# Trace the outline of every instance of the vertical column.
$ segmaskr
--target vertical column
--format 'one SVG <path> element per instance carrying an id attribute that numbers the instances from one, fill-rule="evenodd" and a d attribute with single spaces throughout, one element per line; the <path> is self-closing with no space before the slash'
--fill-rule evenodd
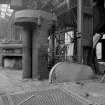
<path id="1" fill-rule="evenodd" d="M 37 48 L 38 52 L 38 71 L 40 79 L 44 79 L 47 78 L 48 74 L 48 68 L 46 67 L 48 67 L 47 63 L 48 65 L 47 61 L 48 63 L 47 55 L 48 57 L 48 26 L 47 28 L 45 24 L 45 26 L 42 25 L 38 39 L 38 50 Z"/>
<path id="2" fill-rule="evenodd" d="M 55 35 L 54 30 L 55 32 L 55 26 L 53 26 L 52 29 L 52 60 L 53 66 L 55 63 Z"/>
<path id="3" fill-rule="evenodd" d="M 23 47 L 24 45 L 23 50 L 23 78 L 31 78 L 32 76 L 32 36 L 31 32 L 32 34 L 31 29 L 29 26 L 28 24 L 28 26 L 24 26 L 23 29 Z"/>
<path id="4" fill-rule="evenodd" d="M 33 33 L 32 44 L 32 50 L 33 48 L 32 53 L 32 59 L 33 57 L 32 62 L 32 78 L 36 79 L 40 78 L 38 76 L 38 49 L 37 51 L 38 46 L 37 39 L 38 41 L 37 36 L 38 36 L 40 31 L 38 26 L 37 28 L 33 29 Z"/>
<path id="5" fill-rule="evenodd" d="M 43 19 L 43 22 L 42 22 L 40 27 L 37 26 L 37 28 L 35 32 L 34 30 L 33 41 L 33 58 L 32 56 L 33 60 L 33 70 L 32 75 L 33 73 L 33 78 L 43 79 L 48 78 L 48 67 L 47 69 L 48 65 L 47 66 L 48 58 L 48 31 L 51 26 L 51 25 L 48 20 Z"/>
<path id="6" fill-rule="evenodd" d="M 77 12 L 77 23 L 78 21 L 77 25 L 77 29 L 79 36 L 83 37 L 82 36 L 82 31 L 83 23 L 82 25 L 83 21 L 82 10 L 82 0 L 78 0 L 78 4 L 77 7 L 78 5 Z M 82 61 L 82 38 L 78 38 L 77 43 L 77 48 L 78 62 L 81 63 Z"/>

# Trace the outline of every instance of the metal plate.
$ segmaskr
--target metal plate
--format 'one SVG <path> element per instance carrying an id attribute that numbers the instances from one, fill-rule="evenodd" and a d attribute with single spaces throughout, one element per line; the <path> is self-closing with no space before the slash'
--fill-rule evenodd
<path id="1" fill-rule="evenodd" d="M 5 96 L 2 96 L 2 98 L 4 105 L 11 105 L 12 102 L 12 105 L 87 105 L 89 104 L 85 101 L 79 98 L 79 97 L 67 92 L 66 90 L 59 88 L 54 88 L 52 89 L 48 89 L 37 91 L 27 92 L 18 94 L 10 95 L 9 100 L 8 98 L 5 94 Z M 11 100 L 10 98 L 11 96 Z"/>

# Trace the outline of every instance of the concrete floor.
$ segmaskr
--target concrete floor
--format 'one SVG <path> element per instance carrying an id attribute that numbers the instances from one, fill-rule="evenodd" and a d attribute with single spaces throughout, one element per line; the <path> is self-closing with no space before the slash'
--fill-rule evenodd
<path id="1" fill-rule="evenodd" d="M 7 93 L 10 94 L 25 92 L 34 91 L 41 89 L 43 89 L 47 87 L 47 88 L 52 86 L 56 86 L 59 84 L 54 84 L 52 85 L 48 83 L 48 80 L 41 81 L 35 80 L 23 80 L 22 77 L 22 71 L 17 71 L 6 69 L 0 69 L 0 95 L 7 94 Z M 86 99 L 88 98 L 90 100 L 94 101 L 98 103 L 104 103 L 103 105 L 105 104 L 105 83 L 100 83 L 99 80 L 98 80 L 94 79 L 96 80 L 81 81 L 82 85 L 75 82 L 60 83 L 59 86 L 60 87 L 64 88 L 65 89 L 69 92 L 69 91 L 77 94 L 82 97 L 85 97 Z M 87 97 L 87 93 L 90 96 L 88 97 Z"/>
<path id="2" fill-rule="evenodd" d="M 87 81 L 82 82 L 84 81 L 80 82 L 85 85 L 83 85 L 74 83 L 65 83 L 64 88 L 68 91 L 76 95 L 77 96 L 78 96 L 90 101 L 91 102 L 96 103 L 98 104 L 91 104 L 94 105 L 105 105 L 105 83 L 99 83 L 99 81 L 89 81 L 91 82 Z"/>
<path id="3" fill-rule="evenodd" d="M 28 80 L 23 80 L 22 77 L 22 71 L 20 70 L 21 71 L 17 71 L 6 69 L 2 69 L 1 67 L 0 72 L 0 94 L 11 93 L 21 92 L 22 90 L 22 92 L 25 91 L 36 90 L 43 87 L 43 88 L 47 86 L 49 86 L 48 80 L 41 81 L 35 80 L 30 80 L 32 79 Z"/>
<path id="4" fill-rule="evenodd" d="M 26 79 L 22 79 L 22 72 L 20 69 L 19 71 L 15 70 L 4 69 L 0 68 L 0 94 L 5 93 L 11 93 L 23 91 L 34 90 L 38 90 L 36 89 L 47 87 L 52 85 L 50 84 L 49 84 L 48 80 L 38 81 L 39 80 Z M 100 82 L 96 79 L 92 79 L 94 80 L 90 80 L 82 81 L 82 83 L 85 83 L 84 88 L 86 88 L 89 92 L 89 90 L 97 92 L 104 93 L 105 95 L 105 83 L 98 83 Z M 68 82 L 66 83 L 70 85 L 70 86 L 74 86 L 75 85 L 71 85 L 75 83 L 76 82 L 71 83 L 73 82 Z M 59 83 L 62 84 L 66 84 L 64 83 Z"/>

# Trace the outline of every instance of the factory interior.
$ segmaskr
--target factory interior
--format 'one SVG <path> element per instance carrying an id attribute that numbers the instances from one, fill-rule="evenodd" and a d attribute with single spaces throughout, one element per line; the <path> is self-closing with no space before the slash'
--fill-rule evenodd
<path id="1" fill-rule="evenodd" d="M 0 105 L 105 105 L 105 42 L 105 0 L 0 0 Z"/>

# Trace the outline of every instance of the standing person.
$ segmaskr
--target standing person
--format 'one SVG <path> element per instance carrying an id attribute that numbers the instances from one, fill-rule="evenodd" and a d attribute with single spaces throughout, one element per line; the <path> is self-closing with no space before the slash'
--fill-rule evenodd
<path id="1" fill-rule="evenodd" d="M 93 37 L 93 47 L 92 52 L 93 60 L 92 58 L 93 65 L 93 69 L 96 74 L 100 74 L 99 65 L 97 61 L 96 52 L 96 46 L 99 41 L 103 36 L 103 34 L 100 34 L 96 33 Z"/>
<path id="2" fill-rule="evenodd" d="M 99 41 L 102 37 L 102 34 L 100 34 L 96 33 L 93 37 L 93 46 L 91 47 L 84 47 L 83 52 L 83 64 L 88 65 L 91 67 L 92 67 L 94 73 L 96 74 L 100 74 L 99 65 L 97 60 L 96 51 L 96 46 Z"/>

